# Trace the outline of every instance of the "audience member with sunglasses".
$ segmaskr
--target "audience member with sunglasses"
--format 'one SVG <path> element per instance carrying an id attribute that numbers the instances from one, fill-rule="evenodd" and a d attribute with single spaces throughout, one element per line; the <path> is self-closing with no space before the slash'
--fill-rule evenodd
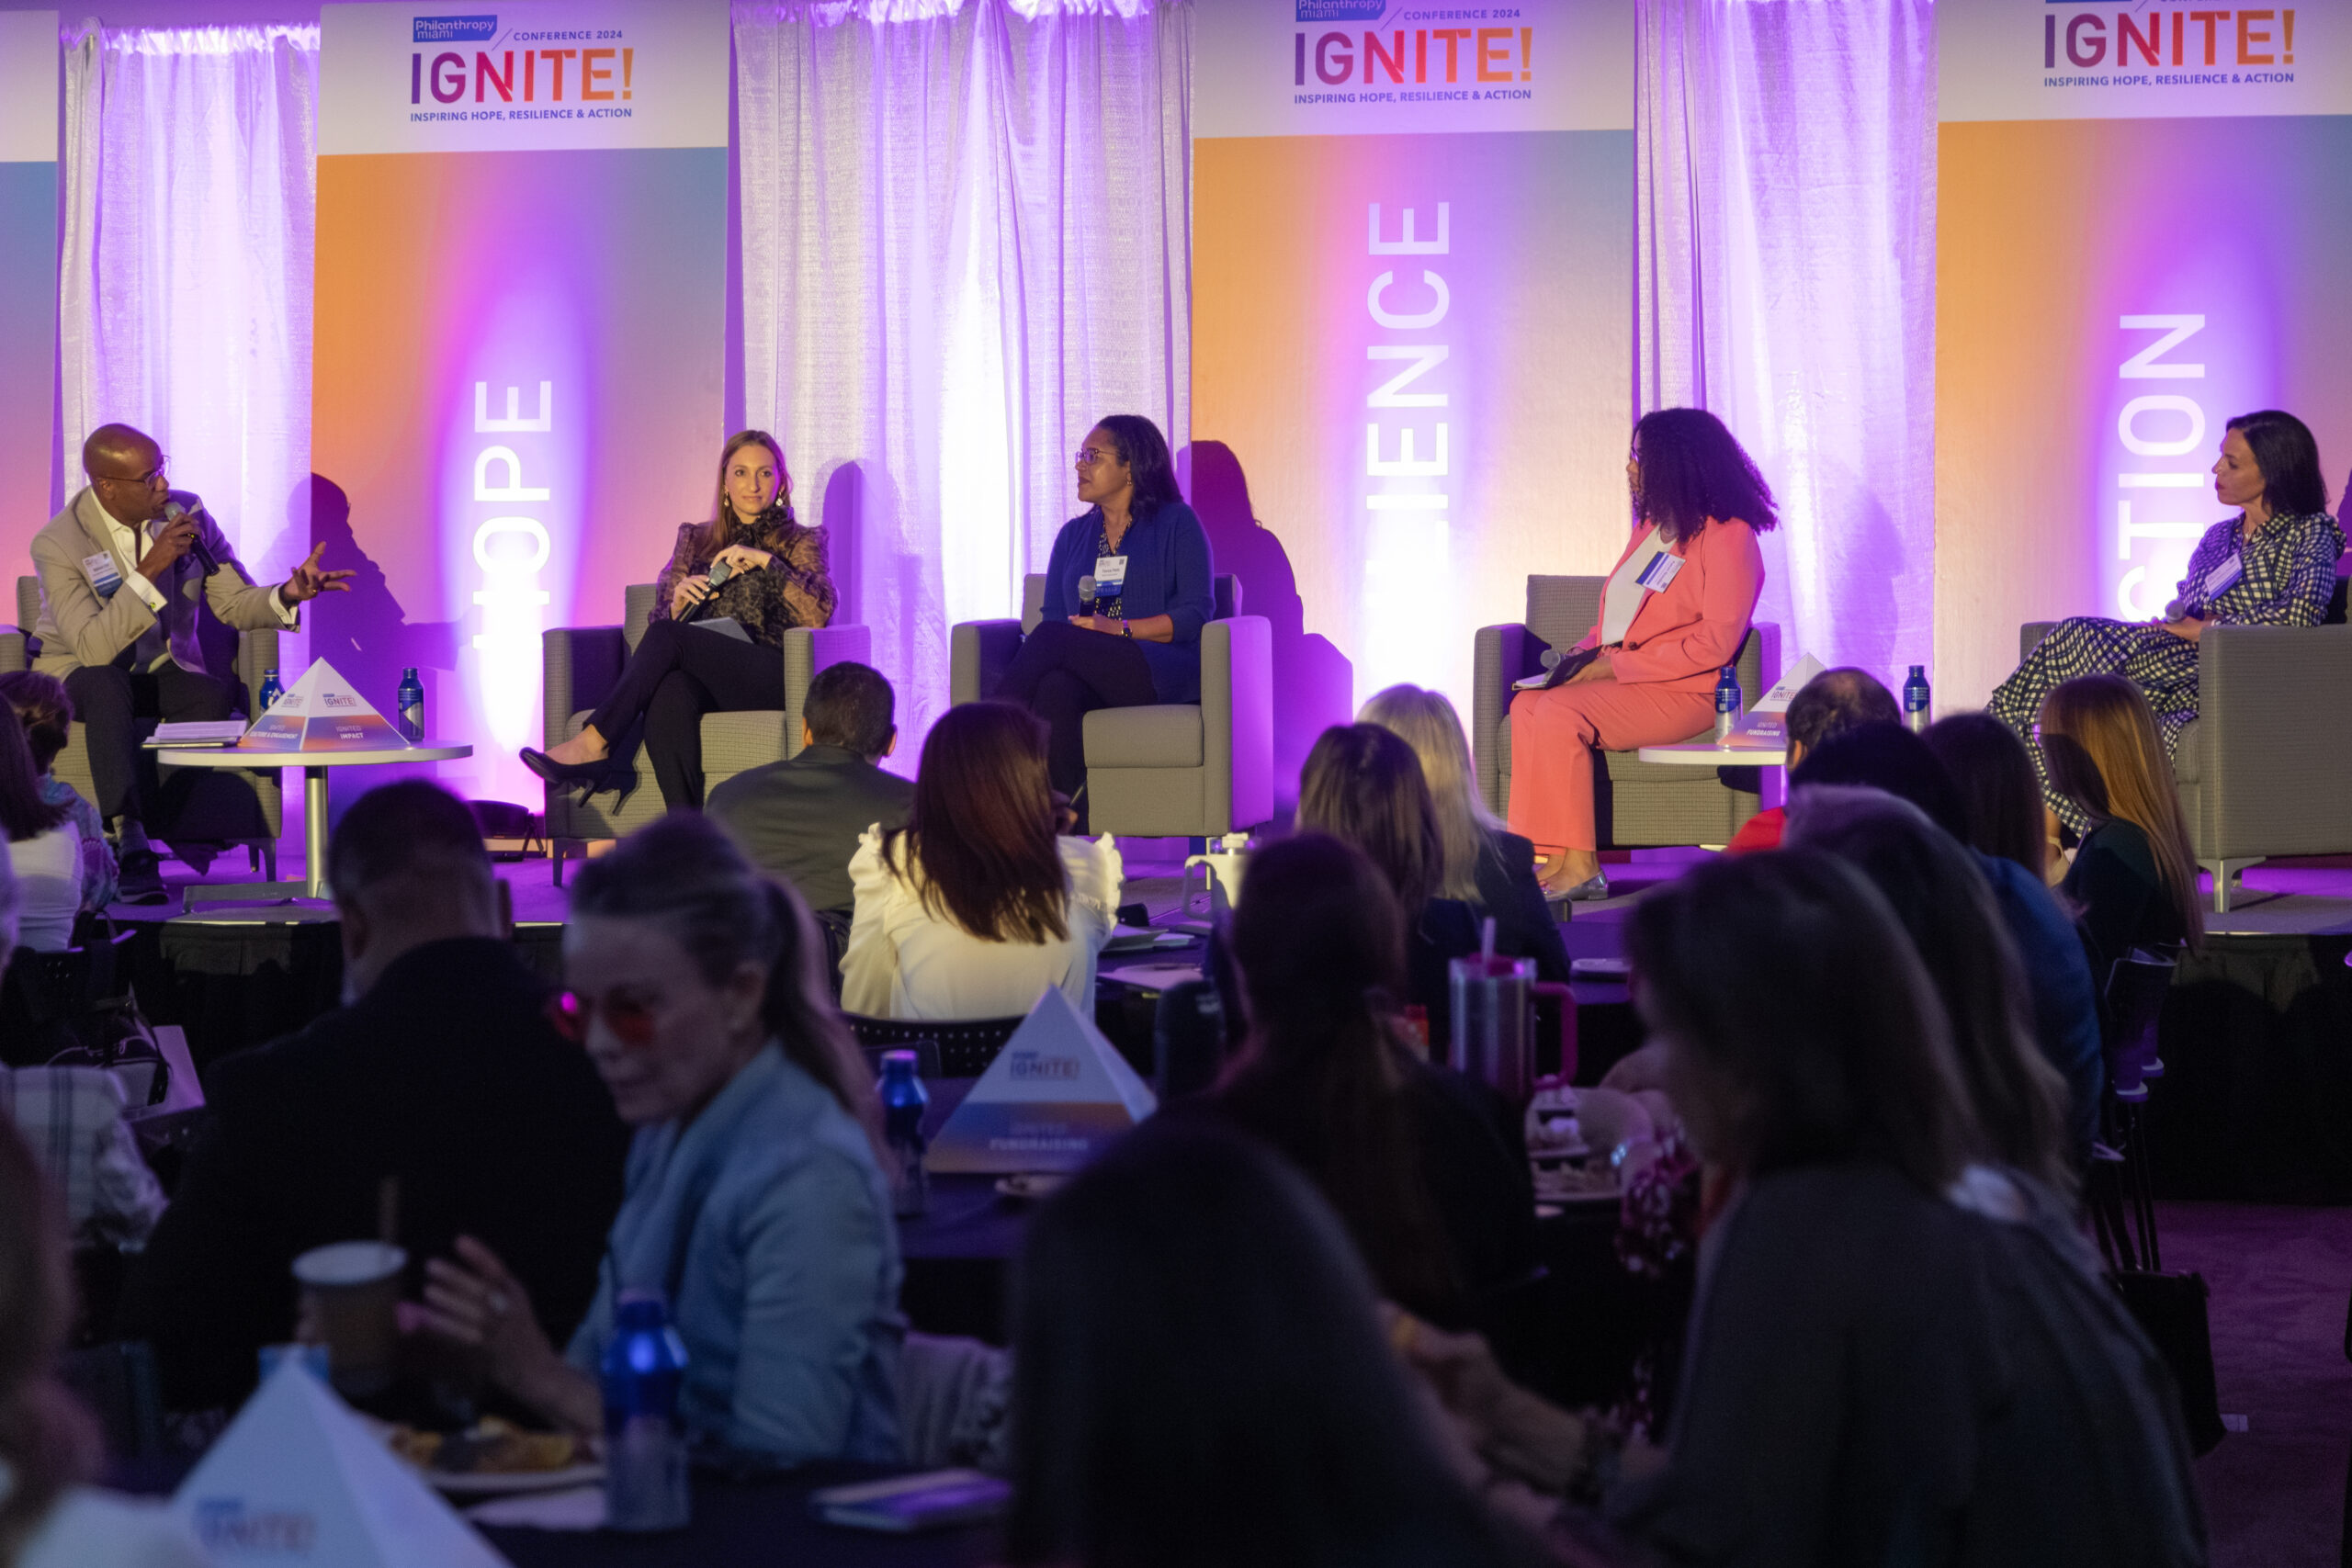
<path id="1" fill-rule="evenodd" d="M 893 1463 L 899 1454 L 896 1404 L 900 1269 L 873 1087 L 822 976 L 823 944 L 798 895 L 760 877 L 720 829 L 697 814 L 676 813 L 638 832 L 581 874 L 571 898 L 564 956 L 571 986 L 551 1013 L 585 1048 L 622 1119 L 638 1130 L 628 1161 L 627 1188 L 589 1313 L 560 1353 L 523 1276 L 471 1236 L 428 1265 L 424 1317 L 429 1329 L 482 1352 L 493 1382 L 549 1418 L 585 1434 L 602 1429 L 596 1369 L 622 1293 L 661 1292 L 688 1352 L 681 1412 L 697 1446 L 785 1465 L 824 1459 Z"/>
<path id="2" fill-rule="evenodd" d="M 205 1075 L 209 1104 L 174 1197 L 126 1284 L 123 1333 L 156 1345 L 167 1406 L 194 1410 L 235 1404 L 255 1382 L 258 1348 L 292 1338 L 297 1320 L 291 1260 L 311 1247 L 378 1235 L 388 1178 L 396 1190 L 394 1238 L 409 1254 L 414 1285 L 425 1258 L 446 1252 L 461 1235 L 479 1238 L 506 1259 L 548 1333 L 567 1334 L 587 1308 L 608 1228 L 620 1201 L 628 1134 L 588 1057 L 544 1018 L 548 989 L 507 942 L 492 868 L 470 808 L 430 782 L 411 779 L 373 790 L 352 804 L 334 830 L 328 861 L 343 940 L 345 1005 L 280 1041 L 221 1059 Z"/>

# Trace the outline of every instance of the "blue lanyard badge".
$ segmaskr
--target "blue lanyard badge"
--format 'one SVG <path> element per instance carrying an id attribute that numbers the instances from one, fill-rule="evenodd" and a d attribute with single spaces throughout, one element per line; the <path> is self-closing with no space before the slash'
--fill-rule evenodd
<path id="1" fill-rule="evenodd" d="M 123 579 L 119 566 L 111 553 L 102 552 L 85 558 L 83 566 L 96 593 L 103 600 L 110 599 L 122 585 Z"/>
<path id="2" fill-rule="evenodd" d="M 1645 591 L 1652 592 L 1661 592 L 1671 583 L 1685 563 L 1683 558 L 1674 556 L 1662 550 L 1637 575 L 1636 581 Z"/>
<path id="3" fill-rule="evenodd" d="M 2234 584 L 2243 576 L 2244 567 L 2242 553 L 2233 552 L 2227 558 L 2207 574 L 2202 585 L 2202 595 L 2208 603 Z"/>

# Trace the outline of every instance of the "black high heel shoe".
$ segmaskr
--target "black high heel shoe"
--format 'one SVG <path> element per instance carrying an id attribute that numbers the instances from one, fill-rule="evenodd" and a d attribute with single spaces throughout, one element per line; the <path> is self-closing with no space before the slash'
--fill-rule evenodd
<path id="1" fill-rule="evenodd" d="M 542 780 L 560 788 L 577 788 L 590 792 L 611 786 L 606 783 L 615 770 L 611 759 L 582 764 L 561 763 L 544 751 L 526 747 L 520 750 L 520 757 L 526 768 Z"/>

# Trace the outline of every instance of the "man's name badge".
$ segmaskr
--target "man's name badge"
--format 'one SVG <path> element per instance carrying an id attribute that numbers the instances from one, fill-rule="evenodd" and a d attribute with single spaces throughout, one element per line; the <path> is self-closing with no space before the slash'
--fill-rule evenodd
<path id="1" fill-rule="evenodd" d="M 123 580 L 119 568 L 110 554 L 100 553 L 87 557 L 82 564 L 94 590 L 101 599 L 109 599 L 121 587 Z"/>

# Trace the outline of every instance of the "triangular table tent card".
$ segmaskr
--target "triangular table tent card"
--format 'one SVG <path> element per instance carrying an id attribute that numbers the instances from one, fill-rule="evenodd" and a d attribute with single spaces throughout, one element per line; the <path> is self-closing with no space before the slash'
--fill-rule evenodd
<path id="1" fill-rule="evenodd" d="M 1079 1169 L 1156 1109 L 1156 1098 L 1129 1065 L 1058 987 L 1049 987 L 933 1140 L 928 1164 L 941 1173 L 1066 1172 Z"/>
<path id="2" fill-rule="evenodd" d="M 331 1564 L 337 1568 L 509 1568 L 506 1559 L 491 1547 L 297 1359 L 289 1357 L 267 1378 L 183 1483 L 172 1505 L 219 1563 Z"/>
<path id="3" fill-rule="evenodd" d="M 327 662 L 316 660 L 247 732 L 238 748 L 276 751 L 336 751 L 403 750 L 411 744 L 385 719 Z"/>
<path id="4" fill-rule="evenodd" d="M 1786 711 L 1796 694 L 1824 671 L 1819 658 L 1807 653 L 1741 716 L 1724 743 L 1729 750 L 1782 750 L 1786 745 Z"/>

